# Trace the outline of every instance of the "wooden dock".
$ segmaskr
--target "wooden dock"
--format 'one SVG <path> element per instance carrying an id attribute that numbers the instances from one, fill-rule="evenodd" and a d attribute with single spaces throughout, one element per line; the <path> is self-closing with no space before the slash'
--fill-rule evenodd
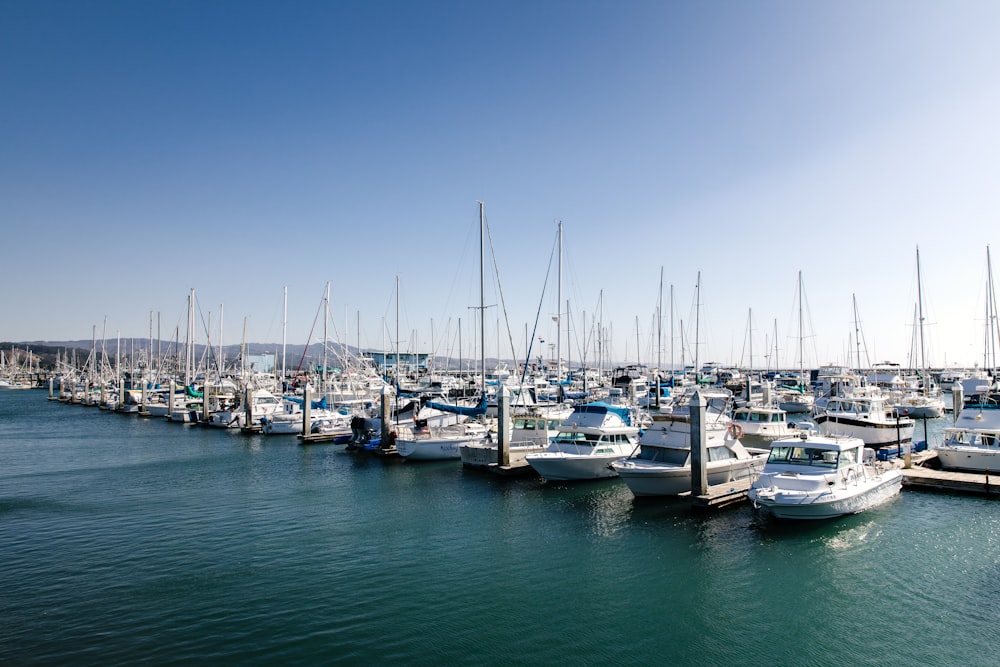
<path id="1" fill-rule="evenodd" d="M 712 485 L 708 487 L 708 492 L 703 495 L 693 495 L 690 491 L 681 493 L 680 497 L 687 499 L 693 507 L 702 508 L 724 508 L 747 500 L 750 487 L 752 482 L 750 478 L 739 479 L 723 484 Z"/>
<path id="2" fill-rule="evenodd" d="M 334 443 L 335 440 L 342 439 L 345 435 L 350 436 L 351 432 L 337 432 L 335 433 L 312 433 L 305 435 L 297 435 L 300 445 L 325 444 Z"/>
<path id="3" fill-rule="evenodd" d="M 947 491 L 991 496 L 1000 495 L 1000 479 L 983 473 L 964 472 L 938 469 L 937 452 L 931 452 L 929 456 L 922 460 L 921 465 L 902 469 L 904 489 Z"/>

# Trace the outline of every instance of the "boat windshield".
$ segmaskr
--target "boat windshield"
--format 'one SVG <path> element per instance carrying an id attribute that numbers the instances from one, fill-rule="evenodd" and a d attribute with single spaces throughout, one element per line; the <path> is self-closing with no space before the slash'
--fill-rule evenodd
<path id="1" fill-rule="evenodd" d="M 946 439 L 948 445 L 969 445 L 983 447 L 996 447 L 998 443 L 998 439 L 995 434 L 991 434 L 973 431 L 956 430 L 949 433 Z"/>
<path id="2" fill-rule="evenodd" d="M 776 446 L 771 449 L 768 462 L 773 463 L 830 468 L 846 467 L 857 462 L 857 450 L 846 450 L 839 452 L 833 450 L 814 448 L 803 446 Z"/>
<path id="3" fill-rule="evenodd" d="M 647 461 L 676 466 L 683 466 L 687 464 L 691 450 L 685 449 L 678 449 L 653 446 L 641 446 L 638 454 L 636 458 Z"/>

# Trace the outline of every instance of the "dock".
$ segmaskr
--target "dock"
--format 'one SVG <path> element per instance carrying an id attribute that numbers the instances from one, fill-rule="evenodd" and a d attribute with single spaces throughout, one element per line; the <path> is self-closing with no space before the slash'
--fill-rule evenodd
<path id="1" fill-rule="evenodd" d="M 721 509 L 747 500 L 750 487 L 752 482 L 752 478 L 744 478 L 726 483 L 709 486 L 706 494 L 700 495 L 693 495 L 691 491 L 682 492 L 679 497 L 687 499 L 694 508 L 710 508 Z"/>
<path id="2" fill-rule="evenodd" d="M 311 433 L 297 436 L 300 445 L 326 444 L 331 443 L 338 444 L 336 441 L 341 441 L 339 444 L 346 444 L 344 436 L 351 437 L 351 432 L 347 432 L 321 433 Z"/>
<path id="3" fill-rule="evenodd" d="M 932 451 L 918 465 L 902 469 L 904 489 L 943 491 L 991 496 L 1000 495 L 1000 481 L 995 477 L 992 481 L 989 473 L 982 473 L 964 472 L 939 469 L 939 464 L 936 452 Z"/>

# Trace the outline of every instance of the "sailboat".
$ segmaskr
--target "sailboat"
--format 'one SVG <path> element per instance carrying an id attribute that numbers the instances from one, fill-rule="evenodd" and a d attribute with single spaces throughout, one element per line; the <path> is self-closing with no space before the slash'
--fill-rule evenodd
<path id="1" fill-rule="evenodd" d="M 937 446 L 938 457 L 943 468 L 987 473 L 1000 469 L 1000 393 L 991 381 L 983 379 L 975 392 L 965 398 L 962 409 L 955 416 L 954 426 L 945 430 L 944 442 Z M 984 369 L 996 369 L 995 353 L 998 330 L 995 296 L 989 247 L 987 247 L 987 274 L 986 317 Z"/>
<path id="2" fill-rule="evenodd" d="M 931 379 L 927 368 L 925 350 L 923 300 L 921 276 L 919 246 L 916 251 L 918 300 L 914 335 L 919 336 L 920 370 L 919 386 L 915 390 L 904 393 L 895 403 L 894 407 L 897 414 L 903 415 L 915 418 L 937 418 L 943 416 L 945 408 L 945 404 L 936 387 L 932 387 Z"/>
<path id="3" fill-rule="evenodd" d="M 461 459 L 461 447 L 468 445 L 476 445 L 487 439 L 488 432 L 484 424 L 480 421 L 469 420 L 434 430 L 416 421 L 414 427 L 406 430 L 399 428 L 394 442 L 399 455 L 408 460 L 438 460 Z M 482 417 L 486 415 L 487 407 L 485 372 L 485 257 L 485 215 L 483 202 L 479 202 L 480 246 L 480 382 L 481 399 L 475 407 L 434 403 L 433 407 L 438 410 L 455 413 L 465 417 Z"/>
<path id="4" fill-rule="evenodd" d="M 798 301 L 798 348 L 799 374 L 794 384 L 785 384 L 779 388 L 778 407 L 788 413 L 808 413 L 814 408 L 814 398 L 812 394 L 807 392 L 805 377 L 803 347 L 804 334 L 803 329 L 803 289 L 802 272 L 799 270 L 797 287 Z"/>

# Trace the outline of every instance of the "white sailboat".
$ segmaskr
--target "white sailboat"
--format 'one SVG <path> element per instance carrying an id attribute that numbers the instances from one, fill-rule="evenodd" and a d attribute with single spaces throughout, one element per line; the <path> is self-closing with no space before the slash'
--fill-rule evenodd
<path id="1" fill-rule="evenodd" d="M 915 418 L 937 418 L 943 416 L 945 409 L 945 403 L 936 386 L 932 384 L 926 361 L 924 327 L 923 299 L 919 247 L 916 251 L 918 297 L 915 318 L 914 336 L 919 336 L 920 371 L 919 386 L 913 390 L 905 391 L 895 402 L 895 411 L 900 414 Z"/>
<path id="2" fill-rule="evenodd" d="M 434 460 L 461 459 L 461 450 L 463 446 L 476 445 L 485 441 L 489 432 L 481 421 L 464 421 L 460 423 L 435 430 L 418 426 L 406 432 L 401 429 L 397 431 L 395 438 L 395 446 L 400 456 L 408 460 Z M 479 309 L 480 327 L 480 401 L 476 407 L 460 406 L 448 406 L 434 402 L 433 407 L 469 417 L 485 417 L 487 409 L 485 370 L 485 214 L 483 202 L 479 202 L 480 248 L 480 305 Z"/>

